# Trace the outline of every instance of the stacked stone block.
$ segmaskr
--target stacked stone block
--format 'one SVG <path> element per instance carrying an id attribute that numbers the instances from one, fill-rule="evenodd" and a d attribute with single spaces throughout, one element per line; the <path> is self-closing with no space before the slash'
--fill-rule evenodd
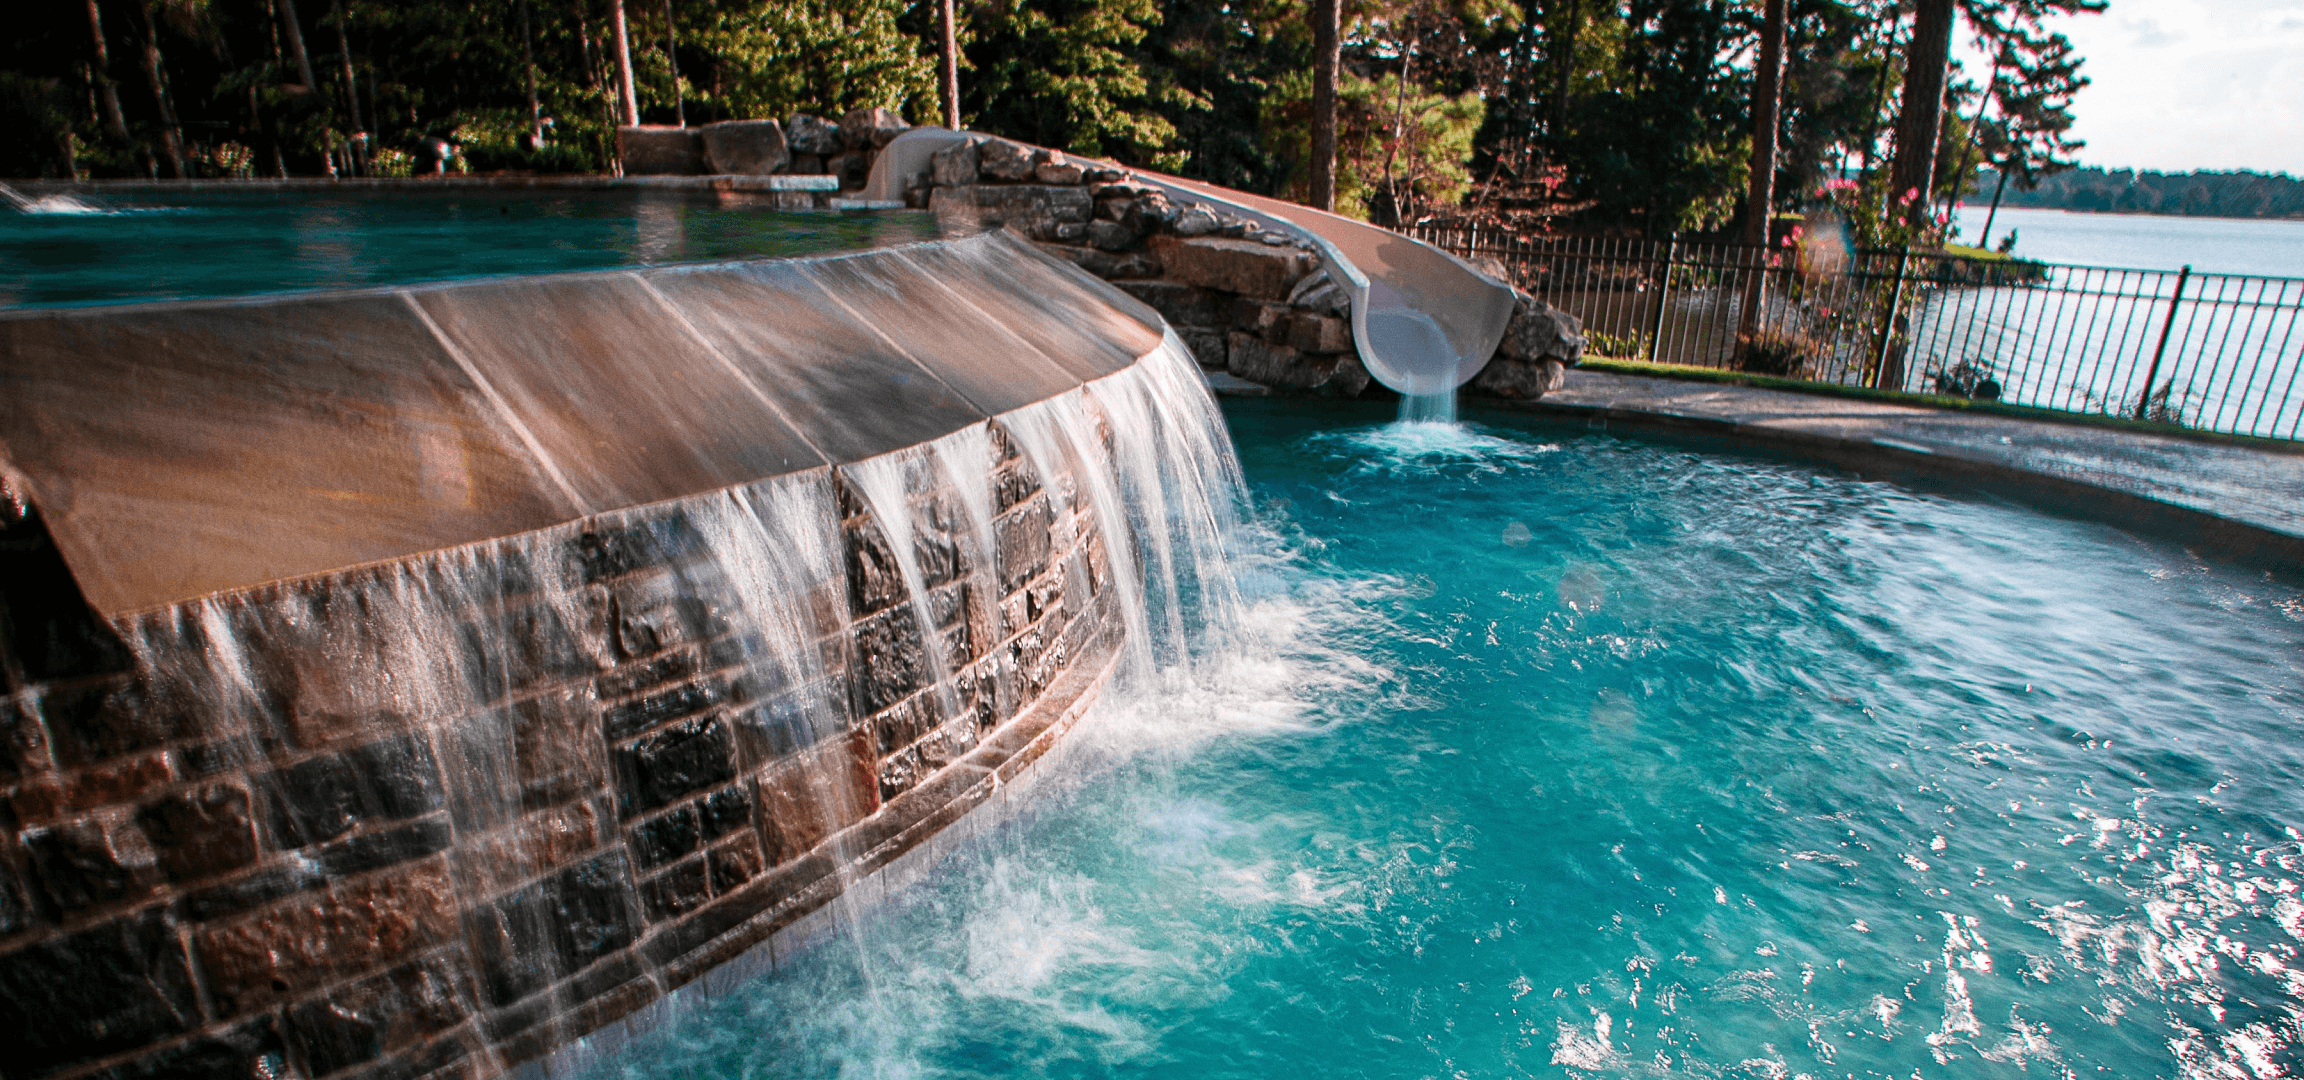
<path id="1" fill-rule="evenodd" d="M 617 133 L 619 156 L 628 175 L 834 175 L 843 191 L 863 188 L 877 153 L 911 126 L 890 109 L 872 107 L 852 110 L 835 121 L 797 112 L 780 123 L 772 119 L 731 120 L 690 127 L 649 125 L 620 127 Z"/>
<path id="2" fill-rule="evenodd" d="M 929 469 L 906 501 L 935 626 L 922 633 L 881 523 L 830 469 L 394 563 L 260 588 L 107 621 L 90 615 L 30 507 L 8 515 L 0 587 L 0 1003 L 0 1072 L 11 1078 L 489 1076 L 617 1020 L 764 940 L 963 814 L 1043 750 L 1108 668 L 1122 623 L 1103 587 L 1110 571 L 1094 523 L 996 432 L 994 551 L 982 551 L 952 488 Z M 805 648 L 783 648 L 706 527 L 775 485 L 810 485 L 841 560 L 800 597 Z"/>
<path id="3" fill-rule="evenodd" d="M 1285 391 L 1355 398 L 1368 391 L 1372 380 L 1357 356 L 1348 293 L 1328 274 L 1313 243 L 1201 205 L 1176 205 L 1161 189 L 1132 181 L 1123 170 L 1002 139 L 988 138 L 950 147 L 933 155 L 931 170 L 912 180 L 906 202 L 933 210 L 948 229 L 1007 229 L 1148 303 L 1169 322 L 1203 368 Z M 1563 384 L 1565 368 L 1580 360 L 1584 346 L 1581 321 L 1515 289 L 1515 309 L 1505 336 L 1485 370 L 1466 387 L 1474 393 L 1530 400 Z"/>

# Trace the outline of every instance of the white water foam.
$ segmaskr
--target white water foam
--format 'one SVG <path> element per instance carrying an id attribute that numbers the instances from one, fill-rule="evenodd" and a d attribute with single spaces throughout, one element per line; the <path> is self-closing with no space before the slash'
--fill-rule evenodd
<path id="1" fill-rule="evenodd" d="M 1082 391 L 1000 418 L 1056 497 L 1090 514 L 1108 537 L 1109 587 L 1122 599 L 1130 640 L 1123 667 L 1096 707 L 1066 739 L 1066 768 L 1039 781 L 1033 807 L 1100 801 L 1076 826 L 1130 836 L 1165 883 L 1158 891 L 1249 913 L 1278 906 L 1354 910 L 1398 868 L 1381 863 L 1338 865 L 1233 844 L 1258 826 L 1219 804 L 1182 796 L 1162 776 L 1214 742 L 1297 738 L 1392 706 L 1396 677 L 1368 660 L 1367 638 L 1392 632 L 1381 611 L 1401 590 L 1393 581 L 1333 581 L 1305 574 L 1280 533 L 1245 513 L 1245 489 L 1222 420 L 1179 347 Z M 1164 1034 L 1143 1017 L 1209 1004 L 1253 952 L 1203 919 L 1144 920 L 1138 895 L 1119 895 L 1066 860 L 1069 845 L 1024 837 L 1043 818 L 1029 807 L 1004 826 L 959 846 L 931 882 L 849 922 L 850 946 L 810 953 L 776 979 L 747 985 L 712 1023 L 682 1023 L 660 1032 L 662 1054 L 742 1061 L 738 1075 L 928 1076 L 986 1018 L 1005 1028 L 1039 1030 L 1040 1072 L 1101 1071 L 1156 1059 Z M 849 475 L 874 508 L 902 505 L 900 475 L 889 467 Z M 665 1056 L 585 1061 L 583 1074 L 653 1075 Z M 932 453 L 957 478 L 977 447 L 940 444 Z M 774 1045 L 746 1045 L 747 1032 L 781 1032 Z"/>
<path id="2" fill-rule="evenodd" d="M 1381 426 L 1319 433 L 1308 440 L 1312 446 L 1327 452 L 1358 458 L 1358 472 L 1391 476 L 1430 476 L 1449 469 L 1494 473 L 1525 465 L 1562 449 L 1558 444 L 1538 444 L 1490 433 L 1477 424 L 1407 419 Z"/>
<path id="3" fill-rule="evenodd" d="M 75 215 L 100 214 L 104 211 L 72 197 L 63 195 L 51 195 L 36 197 L 25 196 L 9 185 L 0 184 L 0 198 L 4 198 L 13 208 L 22 213 L 40 215 Z"/>

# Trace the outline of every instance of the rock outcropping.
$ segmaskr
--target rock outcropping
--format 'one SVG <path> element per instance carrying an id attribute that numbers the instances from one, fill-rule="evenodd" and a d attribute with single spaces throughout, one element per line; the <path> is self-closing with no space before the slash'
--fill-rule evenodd
<path id="1" fill-rule="evenodd" d="M 1211 205 L 1179 204 L 1158 188 L 1134 181 L 1122 170 L 1004 139 L 987 137 L 933 154 L 929 168 L 906 183 L 906 204 L 933 210 L 948 228 L 1006 229 L 1116 285 L 1162 313 L 1204 368 L 1284 391 L 1355 397 L 1368 391 L 1373 381 L 1357 355 L 1348 294 L 1327 269 L 1315 243 L 1270 229 Z M 1580 320 L 1517 291 L 1514 316 L 1492 360 L 1466 390 L 1504 398 L 1533 399 L 1562 384 L 1565 368 L 1580 361 L 1585 344 Z"/>
<path id="2" fill-rule="evenodd" d="M 843 191 L 863 188 L 878 151 L 911 127 L 896 112 L 883 108 L 858 108 L 835 120 L 797 112 L 780 123 L 772 119 L 732 120 L 692 127 L 646 125 L 617 128 L 618 149 L 626 175 L 836 175 Z"/>

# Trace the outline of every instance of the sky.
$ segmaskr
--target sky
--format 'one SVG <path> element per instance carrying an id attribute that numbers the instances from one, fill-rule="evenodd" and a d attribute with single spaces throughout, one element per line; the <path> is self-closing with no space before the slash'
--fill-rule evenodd
<path id="1" fill-rule="evenodd" d="M 2304 176 L 2304 0 L 2113 0 L 2105 13 L 2057 19 L 2053 25 L 2067 34 L 2086 61 L 2082 71 L 2094 81 L 2076 98 L 2074 135 L 2088 143 L 2078 156 L 2084 165 L 2173 172 L 2244 169 Z M 1990 68 L 1989 60 L 1964 47 L 1964 61 L 1974 79 Z"/>

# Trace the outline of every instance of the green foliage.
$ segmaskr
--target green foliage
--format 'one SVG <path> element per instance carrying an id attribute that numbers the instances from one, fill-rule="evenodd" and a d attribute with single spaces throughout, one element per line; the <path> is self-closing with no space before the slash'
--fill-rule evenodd
<path id="1" fill-rule="evenodd" d="M 707 56 L 713 81 L 689 91 L 694 99 L 729 117 L 784 117 L 803 110 L 836 117 L 856 107 L 884 107 L 923 121 L 936 115 L 935 61 L 920 39 L 902 32 L 897 23 L 906 6 L 898 0 L 791 0 L 787 2 L 714 7 L 693 33 L 682 35 Z M 683 61 L 684 77 L 693 70 Z"/>
<path id="2" fill-rule="evenodd" d="M 1565 123 L 1549 140 L 1577 192 L 1597 201 L 1593 217 L 1655 235 L 1721 227 L 1738 207 L 1750 155 L 1748 84 L 1717 60 L 1739 41 L 1725 0 L 1632 0 L 1621 17 L 1593 20 L 1590 33 L 1609 45 L 1588 58 L 1579 44 L 1579 64 L 1608 64 L 1608 92 L 1579 96 L 1565 104 Z"/>
<path id="3" fill-rule="evenodd" d="M 410 177 L 414 175 L 415 161 L 413 155 L 401 150 L 390 148 L 384 148 L 373 155 L 371 163 L 373 170 L 373 175 L 381 177 L 404 178 Z"/>
<path id="4" fill-rule="evenodd" d="M 2304 181 L 2285 174 L 2199 171 L 2187 174 L 2082 168 L 2045 178 L 2031 191 L 2012 184 L 2004 198 L 2003 205 L 2089 211 L 2250 218 L 2304 218 Z M 1988 172 L 1980 180 L 1988 190 L 1997 178 Z"/>
<path id="5" fill-rule="evenodd" d="M 287 55 L 275 0 L 94 0 L 109 61 L 97 66 L 89 6 L 76 2 L 29 5 L 0 42 L 0 172 L 21 175 L 172 175 L 247 176 L 406 169 L 444 138 L 477 170 L 584 171 L 612 169 L 619 108 L 604 0 L 308 0 L 301 15 L 314 86 Z M 1572 217 L 1580 227 L 1656 235 L 1721 229 L 1744 211 L 1761 0 L 1347 0 L 1343 12 L 1340 193 L 1346 209 L 1388 222 L 1435 215 L 1539 229 Z M 977 0 L 960 3 L 962 115 L 972 128 L 1265 193 L 1302 194 L 1308 174 L 1310 45 L 1305 0 Z M 643 123 L 700 122 L 883 106 L 918 121 L 937 117 L 933 4 L 906 0 L 626 0 Z M 1790 0 L 1774 211 L 1816 205 L 1843 214 L 1853 242 L 1880 245 L 1927 238 L 1868 220 L 1897 200 L 1877 182 L 1902 78 L 1912 0 Z M 2081 59 L 2050 19 L 2104 8 L 2105 0 L 1955 0 L 1994 70 L 1957 73 L 1940 144 L 1939 195 L 1961 189 L 1979 169 L 2009 172 L 2019 193 L 2069 167 L 2081 145 L 2069 138 Z M 2293 214 L 2295 201 L 2272 182 L 2191 182 L 2179 196 L 2143 179 L 2054 189 L 2119 208 L 2202 213 Z M 157 90 L 139 63 L 150 48 L 163 57 Z M 1819 198 L 1829 181 L 1859 181 Z"/>
<path id="6" fill-rule="evenodd" d="M 1028 142 L 1173 171 L 1188 159 L 1174 124 L 1160 109 L 1187 106 L 1190 96 L 1165 79 L 1155 85 L 1136 52 L 1162 14 L 1153 0 L 1046 0 L 1030 4 L 1012 1 L 973 9 L 965 51 L 972 73 L 963 82 L 963 113 L 970 125 Z"/>
<path id="7" fill-rule="evenodd" d="M 1149 27 L 1140 49 L 1153 91 L 1154 109 L 1176 129 L 1178 143 L 1190 150 L 1179 171 L 1184 175 L 1260 194 L 1280 194 L 1291 175 L 1300 170 L 1305 139 L 1297 138 L 1294 151 L 1271 141 L 1265 119 L 1269 99 L 1282 79 L 1310 70 L 1310 44 L 1304 0 L 1165 0 L 1163 20 Z"/>
<path id="8" fill-rule="evenodd" d="M 1339 84 L 1336 212 L 1365 220 L 1378 196 L 1390 193 L 1396 205 L 1443 207 L 1454 205 L 1470 186 L 1469 161 L 1486 106 L 1470 91 L 1450 98 L 1388 74 L 1374 81 L 1346 72 Z M 1281 194 L 1301 201 L 1308 186 L 1310 73 L 1301 71 L 1282 78 L 1267 101 L 1263 121 L 1265 141 L 1293 165 Z"/>

